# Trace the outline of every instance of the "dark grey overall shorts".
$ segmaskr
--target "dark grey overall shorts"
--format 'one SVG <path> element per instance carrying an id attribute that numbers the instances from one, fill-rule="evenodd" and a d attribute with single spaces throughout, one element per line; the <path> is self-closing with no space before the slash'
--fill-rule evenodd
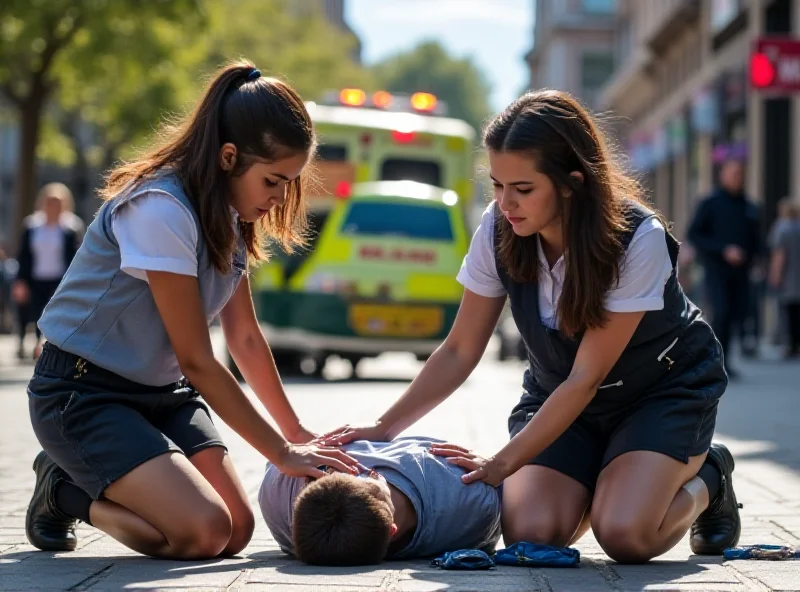
<path id="1" fill-rule="evenodd" d="M 618 455 L 639 450 L 659 452 L 686 463 L 692 457 L 708 451 L 714 431 L 717 405 L 727 386 L 721 347 L 699 309 L 686 297 L 677 279 L 677 262 L 679 243 L 667 230 L 666 239 L 673 270 L 664 288 L 664 306 L 662 310 L 646 312 L 628 345 L 591 402 L 564 434 L 529 463 L 551 468 L 575 479 L 593 492 L 598 475 Z M 513 282 L 501 262 L 497 252 L 498 239 L 495 233 L 495 256 L 497 271 L 510 299 L 512 314 L 527 348 L 529 363 L 523 382 L 524 394 L 509 416 L 509 430 L 512 437 L 525 427 L 547 398 L 569 376 L 583 335 L 572 338 L 541 323 L 538 302 L 538 284 Z M 655 213 L 637 203 L 627 202 L 625 212 L 628 228 L 621 240 L 626 251 L 639 225 Z"/>

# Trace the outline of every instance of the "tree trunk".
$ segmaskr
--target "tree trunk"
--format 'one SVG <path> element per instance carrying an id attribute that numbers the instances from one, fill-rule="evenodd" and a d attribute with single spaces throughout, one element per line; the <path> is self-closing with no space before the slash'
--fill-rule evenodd
<path id="1" fill-rule="evenodd" d="M 34 86 L 30 95 L 24 99 L 19 109 L 20 121 L 20 130 L 19 159 L 17 175 L 16 208 L 15 212 L 12 245 L 18 245 L 24 218 L 34 211 L 37 188 L 37 171 L 36 150 L 38 145 L 41 128 L 42 111 L 45 98 L 44 88 Z"/>
<path id="2" fill-rule="evenodd" d="M 80 128 L 83 123 L 79 115 L 74 112 L 64 113 L 64 118 L 61 123 L 61 131 L 69 138 L 76 156 L 72 169 L 71 180 L 76 209 L 76 213 L 82 216 L 87 209 L 86 204 L 91 197 L 91 182 L 89 165 L 85 147 L 80 137 Z"/>

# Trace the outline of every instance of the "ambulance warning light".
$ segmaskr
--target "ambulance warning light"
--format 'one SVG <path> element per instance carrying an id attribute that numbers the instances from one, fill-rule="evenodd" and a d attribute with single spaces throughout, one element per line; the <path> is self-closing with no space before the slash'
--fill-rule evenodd
<path id="1" fill-rule="evenodd" d="M 341 89 L 339 97 L 341 103 L 351 106 L 363 106 L 366 101 L 366 93 L 360 89 L 351 88 Z"/>
<path id="2" fill-rule="evenodd" d="M 411 95 L 410 101 L 413 108 L 418 111 L 431 112 L 436 108 L 437 102 L 436 96 L 430 93 L 418 92 Z"/>

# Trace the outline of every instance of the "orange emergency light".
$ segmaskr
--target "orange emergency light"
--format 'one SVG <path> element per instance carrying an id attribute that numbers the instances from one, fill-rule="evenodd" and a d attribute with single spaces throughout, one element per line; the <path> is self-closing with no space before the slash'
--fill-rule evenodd
<path id="1" fill-rule="evenodd" d="M 392 96 L 389 92 L 381 90 L 382 91 L 376 91 L 372 96 L 372 102 L 375 107 L 383 109 L 387 108 L 391 105 L 392 101 Z"/>
<path id="2" fill-rule="evenodd" d="M 411 105 L 415 110 L 422 111 L 432 111 L 436 108 L 437 100 L 436 96 L 430 93 L 422 92 L 418 92 L 411 95 L 410 101 Z"/>
<path id="3" fill-rule="evenodd" d="M 360 89 L 351 88 L 341 89 L 339 96 L 340 102 L 343 104 L 351 106 L 363 106 L 366 100 L 366 93 Z"/>

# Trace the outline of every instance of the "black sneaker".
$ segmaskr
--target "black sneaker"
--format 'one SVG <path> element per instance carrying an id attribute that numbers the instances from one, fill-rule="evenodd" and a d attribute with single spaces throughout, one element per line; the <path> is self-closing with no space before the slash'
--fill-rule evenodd
<path id="1" fill-rule="evenodd" d="M 710 500 L 708 508 L 697 518 L 690 530 L 690 548 L 697 555 L 722 555 L 724 550 L 737 544 L 741 533 L 741 522 L 739 511 L 742 505 L 737 502 L 732 483 L 731 476 L 735 465 L 733 457 L 727 447 L 713 442 L 708 453 L 707 459 L 714 463 L 721 475 L 721 486 L 714 499 Z"/>
<path id="2" fill-rule="evenodd" d="M 77 544 L 76 527 L 76 520 L 58 509 L 55 504 L 55 491 L 57 483 L 63 479 L 68 479 L 67 474 L 51 460 L 44 450 L 37 455 L 32 466 L 36 474 L 35 488 L 26 515 L 26 536 L 31 544 L 41 550 L 50 551 L 71 551 L 75 549 Z"/>

